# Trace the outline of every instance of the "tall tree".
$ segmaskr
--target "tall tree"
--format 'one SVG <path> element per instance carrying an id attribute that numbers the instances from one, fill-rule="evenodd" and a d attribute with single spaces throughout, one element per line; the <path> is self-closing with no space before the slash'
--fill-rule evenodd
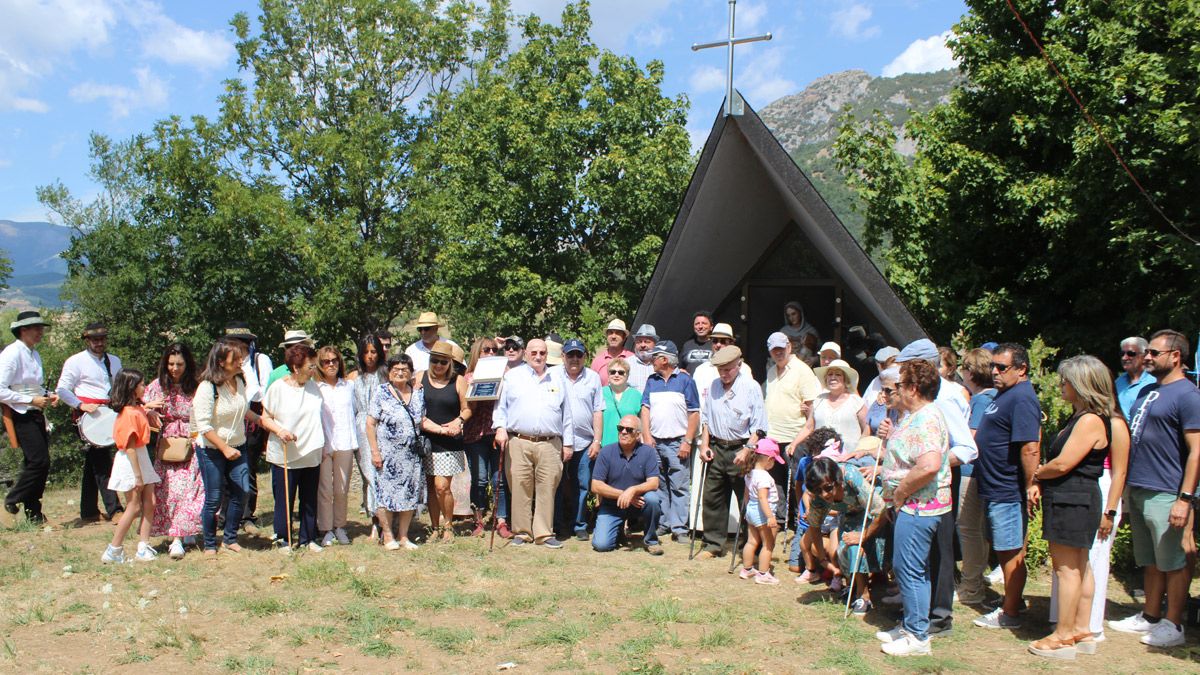
<path id="1" fill-rule="evenodd" d="M 294 248 L 306 273 L 299 281 L 293 307 L 299 324 L 321 336 L 346 336 L 385 326 L 420 299 L 431 280 L 431 267 L 412 263 L 425 257 L 430 239 L 428 228 L 408 217 L 413 145 L 433 110 L 432 101 L 449 90 L 481 52 L 495 47 L 506 26 L 485 21 L 474 3 L 461 0 L 351 0 L 262 0 L 258 33 L 244 13 L 234 18 L 240 66 L 253 82 L 230 81 L 223 101 L 222 124 L 241 154 L 234 168 L 246 182 L 281 181 L 296 213 L 308 228 Z"/>
<path id="2" fill-rule="evenodd" d="M 1083 349 L 1107 355 L 1122 336 L 1168 325 L 1192 332 L 1200 326 L 1200 317 L 1192 309 L 1200 297 L 1194 278 L 1200 260 L 1199 193 L 1190 183 L 1200 172 L 1195 44 L 1200 43 L 1200 10 L 1195 3 L 1127 0 L 1013 0 L 1029 26 L 1153 199 L 1184 233 L 1177 231 L 1149 206 L 1059 82 L 1004 3 L 968 0 L 970 11 L 957 26 L 950 45 L 968 79 L 947 104 L 911 118 L 904 132 L 917 141 L 917 156 L 908 164 L 893 151 L 894 132 L 881 120 L 861 125 L 846 123 L 836 145 L 837 160 L 865 201 L 867 245 L 884 250 L 888 277 L 932 332 L 946 339 L 961 327 L 976 336 L 1028 339 L 1039 333 L 1069 355 Z"/>
<path id="3" fill-rule="evenodd" d="M 521 46 L 500 60 L 481 64 L 474 80 L 458 91 L 420 144 L 417 174 L 423 179 L 413 187 L 414 216 L 437 232 L 433 257 L 418 262 L 432 262 L 437 275 L 428 303 L 448 313 L 460 335 L 480 335 L 497 330 L 517 330 L 529 336 L 550 330 L 598 337 L 608 317 L 629 317 L 653 269 L 692 166 L 686 129 L 687 100 L 662 95 L 663 65 L 654 60 L 641 69 L 632 59 L 598 49 L 589 38 L 589 3 L 581 2 L 565 7 L 558 26 L 528 16 L 521 23 Z"/>

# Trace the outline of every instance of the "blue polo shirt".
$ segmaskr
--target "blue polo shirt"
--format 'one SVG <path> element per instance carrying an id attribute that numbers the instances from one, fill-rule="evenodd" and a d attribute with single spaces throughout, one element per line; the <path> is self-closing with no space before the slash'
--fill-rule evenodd
<path id="1" fill-rule="evenodd" d="M 659 466 L 660 459 L 656 450 L 650 446 L 640 443 L 628 459 L 623 454 L 618 442 L 602 447 L 596 459 L 592 472 L 592 479 L 600 481 L 616 489 L 621 490 L 643 483 L 651 477 L 660 478 Z M 616 504 L 616 499 L 603 498 L 601 502 Z"/>
<path id="2" fill-rule="evenodd" d="M 1115 390 L 1119 405 L 1126 420 L 1131 420 L 1133 416 L 1133 407 L 1143 390 L 1149 386 L 1157 383 L 1156 378 L 1148 372 L 1143 372 L 1136 383 L 1131 383 L 1128 373 L 1123 372 L 1115 381 Z"/>
<path id="3" fill-rule="evenodd" d="M 1023 444 L 1040 440 L 1041 408 L 1030 381 L 1025 380 L 998 394 L 992 403 L 986 408 L 976 432 L 975 439 L 979 452 L 974 471 L 980 498 L 988 502 L 1005 503 L 1024 502 L 1024 494 L 1020 451 Z"/>
<path id="4" fill-rule="evenodd" d="M 661 439 L 683 437 L 687 432 L 688 413 L 700 411 L 699 395 L 694 380 L 686 371 L 677 368 L 665 379 L 657 371 L 648 379 L 642 400 L 642 406 L 650 410 L 650 432 L 653 437 Z"/>

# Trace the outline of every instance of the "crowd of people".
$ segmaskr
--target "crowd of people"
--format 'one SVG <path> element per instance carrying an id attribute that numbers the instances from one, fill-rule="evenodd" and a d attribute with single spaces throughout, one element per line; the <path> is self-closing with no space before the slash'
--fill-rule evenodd
<path id="1" fill-rule="evenodd" d="M 875 350 L 869 384 L 835 341 L 822 342 L 798 303 L 787 304 L 784 326 L 766 339 L 770 357 L 760 384 L 729 326 L 700 311 L 682 350 L 646 323 L 631 334 L 620 318 L 607 324 L 604 344 L 593 354 L 579 338 L 483 336 L 465 350 L 439 333 L 444 323 L 431 311 L 418 316 L 419 339 L 400 352 L 386 330 L 361 337 L 349 368 L 338 345 L 317 346 L 304 330 L 287 331 L 276 368 L 246 322 L 231 322 L 200 363 L 182 342 L 166 346 L 154 372 L 144 375 L 109 352 L 106 326 L 90 323 L 81 335 L 85 348 L 65 361 L 55 389 L 47 392 L 38 345 L 48 324 L 37 312 L 21 312 L 10 327 L 16 340 L 0 353 L 0 399 L 11 444 L 24 454 L 23 471 L 4 501 L 6 510 L 38 523 L 49 464 L 49 437 L 43 409 L 61 402 L 78 418 L 113 413 L 111 440 L 84 436 L 79 522 L 116 521 L 102 562 L 151 561 L 159 554 L 153 539 L 166 537 L 168 556 L 181 559 L 192 544 L 206 556 L 240 552 L 240 533 L 256 534 L 259 461 L 269 464 L 274 505 L 271 542 L 283 552 L 348 544 L 349 496 L 356 466 L 372 539 L 389 550 L 414 550 L 413 517 L 428 510 L 431 543 L 455 538 L 453 477 L 470 472 L 470 535 L 491 531 L 512 545 L 559 549 L 573 537 L 604 553 L 626 544 L 662 556 L 664 539 L 702 545 L 699 558 L 740 557 L 739 578 L 778 586 L 774 552 L 780 540 L 795 583 L 826 585 L 861 616 L 884 604 L 902 608 L 902 623 L 877 635 L 884 652 L 897 656 L 931 653 L 931 636 L 951 630 L 954 601 L 980 609 L 972 624 L 982 629 L 1014 629 L 1023 623 L 1028 523 L 1039 507 L 1053 565 L 1052 634 L 1028 644 L 1030 653 L 1060 660 L 1096 652 L 1107 628 L 1135 634 L 1153 648 L 1183 644 L 1185 606 L 1195 561 L 1194 512 L 1200 468 L 1200 391 L 1185 375 L 1190 343 L 1172 329 L 1122 341 L 1118 379 L 1096 356 L 1074 356 L 1057 365 L 1062 399 L 1073 411 L 1063 427 L 1044 437 L 1041 403 L 1030 381 L 1029 354 L 1019 343 L 988 343 L 960 354 L 925 339 Z M 1136 561 L 1144 570 L 1145 608 L 1134 616 L 1104 622 L 1109 559 L 1114 532 L 1124 513 L 1129 518 Z M 477 367 L 504 362 L 499 394 L 472 396 Z M 988 607 L 988 583 L 1004 584 L 999 601 Z M 124 540 L 136 529 L 137 552 L 127 556 Z M 986 572 L 994 553 L 998 572 Z"/>

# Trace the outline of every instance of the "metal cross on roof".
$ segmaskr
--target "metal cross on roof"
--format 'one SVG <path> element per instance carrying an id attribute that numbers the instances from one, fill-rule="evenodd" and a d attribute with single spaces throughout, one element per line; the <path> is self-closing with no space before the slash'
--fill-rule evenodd
<path id="1" fill-rule="evenodd" d="M 734 115 L 734 89 L 733 85 L 734 47 L 739 44 L 771 40 L 773 36 L 769 33 L 757 36 L 742 38 L 735 38 L 735 22 L 736 0 L 729 0 L 729 35 L 727 40 L 701 44 L 693 44 L 691 49 L 695 51 L 719 47 L 726 47 L 728 51 L 727 58 L 727 79 L 725 109 L 724 113 L 726 117 Z M 735 114 L 741 114 L 740 110 Z"/>

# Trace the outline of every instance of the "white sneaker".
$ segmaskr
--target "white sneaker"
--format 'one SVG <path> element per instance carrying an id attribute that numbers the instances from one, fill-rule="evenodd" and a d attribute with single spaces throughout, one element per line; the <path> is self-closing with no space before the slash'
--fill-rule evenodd
<path id="1" fill-rule="evenodd" d="M 992 585 L 1003 584 L 1004 579 L 1003 576 L 1003 572 L 1002 567 L 998 566 L 990 572 L 986 577 L 987 582 Z"/>
<path id="2" fill-rule="evenodd" d="M 181 540 L 175 539 L 169 547 L 168 552 L 170 558 L 177 560 L 183 558 L 185 554 L 184 544 Z"/>
<path id="3" fill-rule="evenodd" d="M 419 548 L 419 546 L 410 540 L 406 540 L 403 544 L 403 547 L 407 550 L 415 550 Z"/>
<path id="4" fill-rule="evenodd" d="M 386 550 L 391 551 L 398 550 L 403 546 L 397 541 L 393 540 L 388 542 L 383 545 Z"/>
<path id="5" fill-rule="evenodd" d="M 320 545 L 323 547 L 327 547 L 333 545 L 335 542 L 335 536 L 333 531 L 328 531 L 325 535 Z"/>
<path id="6" fill-rule="evenodd" d="M 334 530 L 333 533 L 339 545 L 350 545 L 351 542 L 344 528 L 339 527 Z"/>
<path id="7" fill-rule="evenodd" d="M 1108 621 L 1108 626 L 1114 630 L 1121 632 L 1135 634 L 1148 634 L 1155 625 L 1146 620 L 1142 612 L 1137 613 L 1119 621 Z"/>
<path id="8" fill-rule="evenodd" d="M 931 654 L 930 639 L 920 640 L 906 633 L 898 640 L 882 644 L 881 649 L 884 653 L 894 656 L 927 655 Z"/>
<path id="9" fill-rule="evenodd" d="M 109 544 L 101 557 L 101 562 L 105 564 L 113 563 L 118 564 L 122 564 L 127 562 L 122 547 L 115 547 Z"/>
<path id="10" fill-rule="evenodd" d="M 139 549 L 135 556 L 136 561 L 147 562 L 154 561 L 157 557 L 157 553 L 151 548 L 148 547 Z"/>
<path id="11" fill-rule="evenodd" d="M 319 553 L 323 551 L 323 547 L 315 542 L 310 542 L 307 546 L 308 550 L 315 553 Z"/>
<path id="12" fill-rule="evenodd" d="M 1004 613 L 1003 609 L 998 607 L 989 613 L 978 617 L 973 621 L 974 625 L 981 627 L 994 629 L 1003 628 L 1018 628 L 1022 625 L 1019 617 L 1012 617 Z"/>
<path id="13" fill-rule="evenodd" d="M 1185 641 L 1185 635 L 1182 627 L 1164 618 L 1154 625 L 1149 632 L 1140 639 L 1141 643 L 1152 647 L 1165 648 L 1183 645 Z"/>
<path id="14" fill-rule="evenodd" d="M 880 631 L 875 634 L 875 637 L 883 643 L 890 643 L 898 640 L 906 634 L 901 625 L 898 624 L 890 630 L 884 631 Z"/>

